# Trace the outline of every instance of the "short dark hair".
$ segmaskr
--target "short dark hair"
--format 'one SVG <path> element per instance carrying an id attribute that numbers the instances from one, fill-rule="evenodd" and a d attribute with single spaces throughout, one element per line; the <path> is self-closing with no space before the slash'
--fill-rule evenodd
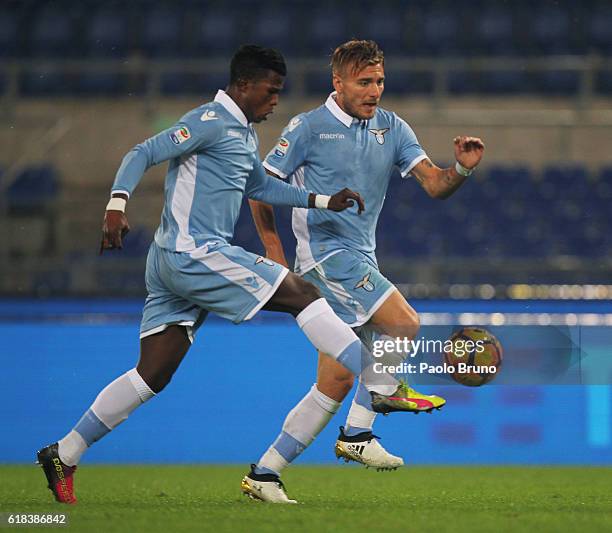
<path id="1" fill-rule="evenodd" d="M 375 41 L 369 40 L 361 40 L 353 39 L 338 46 L 333 53 L 331 60 L 332 73 L 341 74 L 350 66 L 353 73 L 358 72 L 367 66 L 380 64 L 384 66 L 384 54 Z"/>
<path id="2" fill-rule="evenodd" d="M 266 76 L 267 71 L 271 70 L 284 77 L 287 72 L 285 61 L 281 53 L 275 49 L 262 47 L 257 45 L 247 44 L 241 46 L 236 52 L 231 60 L 230 69 L 230 85 L 234 84 L 240 80 L 249 81 L 259 79 Z"/>

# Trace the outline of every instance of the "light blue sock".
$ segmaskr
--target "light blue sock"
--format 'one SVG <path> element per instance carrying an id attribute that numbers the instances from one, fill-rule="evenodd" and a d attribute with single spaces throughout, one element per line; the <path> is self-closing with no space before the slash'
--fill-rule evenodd
<path id="1" fill-rule="evenodd" d="M 88 409 L 75 426 L 73 430 L 80 434 L 83 439 L 87 444 L 89 446 L 100 439 L 105 435 L 111 431 L 95 414 L 91 409 Z"/>
<path id="2" fill-rule="evenodd" d="M 305 448 L 310 445 L 340 407 L 340 403 L 320 392 L 315 383 L 304 397 L 288 414 L 283 424 L 281 432 L 273 443 L 259 460 L 257 466 L 256 473 L 279 473 L 302 453 Z"/>

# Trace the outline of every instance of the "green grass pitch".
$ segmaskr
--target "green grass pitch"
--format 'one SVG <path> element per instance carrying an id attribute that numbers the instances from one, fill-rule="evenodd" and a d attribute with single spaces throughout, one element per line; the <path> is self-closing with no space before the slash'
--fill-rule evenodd
<path id="1" fill-rule="evenodd" d="M 612 531 L 612 468 L 568 467 L 409 467 L 393 472 L 377 472 L 353 466 L 325 467 L 298 466 L 288 469 L 283 476 L 290 496 L 299 500 L 301 505 L 281 506 L 252 501 L 241 495 L 238 485 L 247 468 L 236 466 L 97 466 L 83 465 L 76 474 L 77 505 L 68 507 L 53 502 L 40 468 L 33 466 L 0 466 L 0 512 L 23 513 L 68 512 L 69 519 L 68 531 L 140 532 L 216 531 L 247 532 L 268 531 L 313 532 L 335 531 L 454 532 L 530 531 L 545 532 L 577 531 L 581 533 Z"/>

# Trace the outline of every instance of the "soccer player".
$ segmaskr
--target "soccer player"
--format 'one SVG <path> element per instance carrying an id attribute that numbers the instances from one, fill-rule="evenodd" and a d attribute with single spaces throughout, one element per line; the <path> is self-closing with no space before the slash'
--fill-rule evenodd
<path id="1" fill-rule="evenodd" d="M 129 229 L 124 207 L 148 167 L 169 160 L 165 186 L 165 201 L 160 225 L 148 253 L 145 276 L 148 295 L 145 302 L 140 330 L 140 357 L 137 365 L 105 387 L 72 430 L 57 442 L 39 450 L 37 457 L 56 500 L 63 503 L 75 503 L 73 476 L 82 455 L 90 445 L 102 438 L 127 418 L 132 411 L 164 389 L 186 354 L 196 331 L 211 311 L 236 323 L 250 319 L 261 308 L 291 313 L 308 338 L 318 349 L 335 357 L 352 372 L 371 376 L 368 386 L 374 398 L 381 404 L 398 402 L 390 399 L 402 394 L 394 376 L 374 376 L 373 361 L 355 334 L 333 311 L 314 286 L 275 262 L 230 245 L 243 196 L 273 204 L 340 212 L 357 204 L 360 213 L 365 207 L 359 194 L 346 189 L 330 196 L 320 195 L 284 183 L 267 175 L 258 156 L 258 141 L 252 124 L 266 119 L 277 103 L 286 73 L 285 61 L 277 51 L 246 44 L 238 50 L 231 62 L 229 87 L 218 92 L 214 100 L 189 112 L 174 126 L 136 146 L 125 156 L 116 176 L 104 220 L 101 250 L 122 248 L 122 239 Z M 264 483 L 266 493 L 279 500 L 289 501 L 280 482 Z"/>
<path id="2" fill-rule="evenodd" d="M 482 158 L 484 146 L 479 138 L 463 136 L 454 139 L 455 166 L 442 169 L 431 162 L 407 123 L 395 114 L 379 107 L 385 79 L 383 53 L 374 41 L 351 40 L 335 49 L 331 62 L 334 91 L 322 106 L 293 118 L 263 163 L 269 173 L 305 188 L 328 192 L 341 184 L 360 191 L 369 208 L 363 216 L 347 211 L 336 217 L 322 211 L 313 212 L 294 207 L 292 226 L 297 239 L 296 273 L 315 285 L 346 324 L 357 329 L 363 341 L 371 344 L 374 340 L 413 339 L 419 328 L 418 315 L 400 293 L 379 271 L 375 255 L 375 229 L 393 169 L 397 166 L 403 178 L 413 176 L 432 198 L 446 198 L 459 188 Z M 335 413 L 353 385 L 353 375 L 323 352 L 319 352 L 317 382 L 286 418 L 281 433 L 243 481 L 243 491 L 254 494 L 250 481 L 261 476 L 276 476 L 307 447 Z M 371 432 L 376 413 L 387 411 L 373 404 L 361 378 L 345 424 L 342 428 L 334 449 L 337 456 L 380 469 L 393 469 L 403 465 L 403 460 L 388 453 Z M 251 201 L 254 218 L 268 257 L 286 266 L 286 260 L 275 228 L 272 207 Z M 446 403 L 440 397 L 422 395 L 405 385 L 405 394 L 414 412 L 429 411 Z M 398 364 L 407 354 L 389 354 L 394 364 Z"/>

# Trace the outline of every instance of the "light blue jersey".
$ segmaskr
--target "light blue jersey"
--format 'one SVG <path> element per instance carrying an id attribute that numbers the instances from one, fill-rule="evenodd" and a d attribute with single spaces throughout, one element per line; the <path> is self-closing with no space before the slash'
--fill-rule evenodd
<path id="1" fill-rule="evenodd" d="M 375 246 L 375 230 L 393 168 L 398 167 L 403 177 L 407 177 L 414 166 L 427 157 L 411 128 L 394 113 L 378 108 L 374 117 L 367 121 L 355 119 L 343 111 L 337 104 L 332 93 L 323 106 L 293 118 L 284 130 L 277 144 L 266 157 L 263 167 L 283 178 L 290 177 L 292 183 L 301 187 L 330 195 L 345 187 L 360 193 L 365 201 L 366 211 L 358 216 L 355 209 L 333 214 L 323 210 L 293 209 L 292 223 L 297 242 L 296 272 L 303 274 L 332 255 L 342 250 L 350 250 L 363 255 L 376 267 Z"/>
<path id="2" fill-rule="evenodd" d="M 117 175 L 111 191 L 131 194 L 147 169 L 153 165 L 170 160 L 165 183 L 165 202 L 159 227 L 155 235 L 155 241 L 159 247 L 172 251 L 187 252 L 195 250 L 208 242 L 227 242 L 231 240 L 244 194 L 251 198 L 275 205 L 291 205 L 305 208 L 308 204 L 308 192 L 297 189 L 268 176 L 263 169 L 258 153 L 258 140 L 255 132 L 240 108 L 224 91 L 218 91 L 214 101 L 203 105 L 187 113 L 172 127 L 138 145 L 125 156 Z"/>
<path id="3" fill-rule="evenodd" d="M 258 141 L 255 133 L 241 109 L 224 91 L 219 91 L 214 100 L 189 112 L 174 126 L 136 146 L 124 159 L 111 190 L 131 194 L 148 168 L 166 160 L 170 161 L 165 184 L 165 201 L 160 224 L 148 254 L 145 278 L 148 293 L 145 303 L 141 325 L 141 337 L 156 334 L 173 324 L 186 326 L 191 338 L 210 311 L 238 323 L 255 315 L 274 294 L 288 273 L 285 267 L 229 243 L 244 195 L 275 205 L 285 205 L 305 208 L 308 204 L 308 191 L 291 186 L 271 177 L 265 172 L 258 155 Z"/>

